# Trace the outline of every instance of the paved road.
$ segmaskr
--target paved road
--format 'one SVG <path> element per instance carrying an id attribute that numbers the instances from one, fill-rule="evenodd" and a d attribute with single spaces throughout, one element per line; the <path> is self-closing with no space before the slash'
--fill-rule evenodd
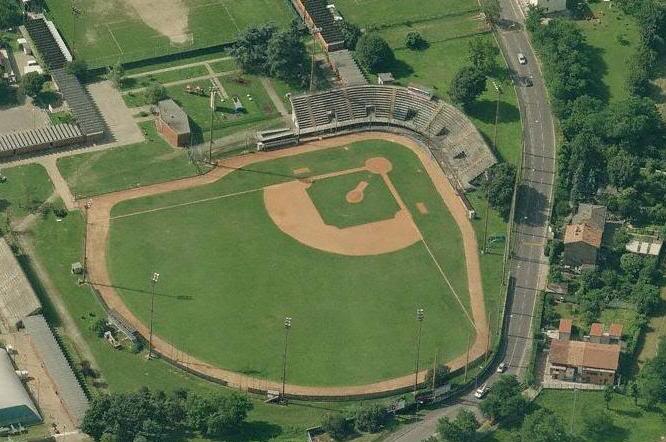
<path id="1" fill-rule="evenodd" d="M 498 35 L 510 68 L 516 80 L 517 91 L 523 125 L 524 153 L 522 178 L 519 185 L 514 232 L 515 246 L 510 270 L 513 282 L 509 294 L 507 333 L 508 339 L 504 360 L 508 363 L 507 373 L 523 376 L 532 343 L 530 333 L 536 296 L 537 292 L 545 286 L 547 271 L 547 262 L 543 254 L 547 234 L 555 166 L 555 140 L 553 118 L 549 105 L 547 93 L 536 57 L 529 42 L 528 35 L 522 28 L 523 16 L 515 0 L 501 0 L 503 25 Z M 455 403 L 428 413 L 422 421 L 402 428 L 384 440 L 395 442 L 420 442 L 435 433 L 438 419 L 443 416 L 455 416 L 459 409 L 473 407 L 477 402 L 471 393 Z M 519 65 L 517 53 L 523 53 L 528 59 L 527 65 Z M 522 85 L 522 79 L 530 77 L 534 86 L 529 87 Z M 487 381 L 491 384 L 497 379 L 498 375 L 494 375 Z"/>

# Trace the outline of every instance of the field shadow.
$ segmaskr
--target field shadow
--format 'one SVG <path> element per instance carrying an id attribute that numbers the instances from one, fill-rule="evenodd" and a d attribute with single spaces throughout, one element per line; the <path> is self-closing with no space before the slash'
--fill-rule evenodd
<path id="1" fill-rule="evenodd" d="M 109 287 L 114 289 L 126 291 L 136 293 L 149 295 L 153 294 L 151 290 L 141 289 L 123 286 L 111 284 L 107 284 L 99 283 L 94 281 L 90 281 L 91 286 Z M 190 295 L 175 295 L 155 290 L 155 296 L 159 297 L 175 299 L 176 300 L 181 300 L 190 301 L 196 299 Z"/>
<path id="2" fill-rule="evenodd" d="M 20 266 L 23 270 L 26 276 L 42 305 L 42 313 L 52 327 L 58 327 L 62 326 L 62 322 L 53 303 L 51 301 L 46 288 L 39 277 L 32 259 L 29 255 L 22 252 L 16 255 L 17 260 Z"/>
<path id="3" fill-rule="evenodd" d="M 497 120 L 498 124 L 511 123 L 520 121 L 520 114 L 518 108 L 514 105 L 504 102 L 501 99 L 498 106 L 496 100 L 481 99 L 475 102 L 467 108 L 469 115 L 487 124 L 494 124 L 496 108 L 498 108 L 498 115 Z"/>

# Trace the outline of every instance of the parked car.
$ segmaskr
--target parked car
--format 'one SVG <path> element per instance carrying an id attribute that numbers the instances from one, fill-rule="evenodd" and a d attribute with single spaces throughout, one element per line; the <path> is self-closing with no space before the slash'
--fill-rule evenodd
<path id="1" fill-rule="evenodd" d="M 506 371 L 507 367 L 507 366 L 506 362 L 501 362 L 498 366 L 496 370 L 497 373 L 503 373 Z"/>
<path id="2" fill-rule="evenodd" d="M 486 384 L 484 384 L 476 390 L 474 394 L 475 397 L 479 399 L 482 399 L 487 393 L 490 389 L 490 387 Z"/>
<path id="3" fill-rule="evenodd" d="M 524 86 L 528 87 L 532 87 L 533 86 L 533 82 L 531 78 L 529 77 L 525 77 L 524 76 L 523 81 Z"/>
<path id="4" fill-rule="evenodd" d="M 523 65 L 527 64 L 527 60 L 524 54 L 522 53 L 518 53 L 518 60 L 521 65 Z"/>

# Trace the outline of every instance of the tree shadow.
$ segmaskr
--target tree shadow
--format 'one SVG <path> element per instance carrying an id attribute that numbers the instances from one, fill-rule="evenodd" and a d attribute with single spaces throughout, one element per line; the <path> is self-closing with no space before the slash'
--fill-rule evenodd
<path id="1" fill-rule="evenodd" d="M 500 100 L 499 105 L 498 106 L 496 100 L 481 99 L 476 101 L 469 106 L 467 110 L 470 116 L 476 118 L 485 123 L 494 124 L 496 110 L 498 107 L 498 124 L 510 123 L 520 121 L 520 113 L 518 107 Z"/>
<path id="2" fill-rule="evenodd" d="M 261 421 L 246 421 L 232 431 L 218 437 L 213 437 L 209 440 L 218 441 L 232 442 L 255 441 L 262 442 L 272 440 L 282 433 L 281 427 L 272 423 Z"/>
<path id="3" fill-rule="evenodd" d="M 397 80 L 411 76 L 414 72 L 412 66 L 402 60 L 396 58 L 390 62 L 384 64 L 384 65 L 381 69 L 392 73 Z"/>
<path id="4" fill-rule="evenodd" d="M 521 183 L 518 188 L 518 201 L 522 202 L 516 211 L 515 216 L 515 221 L 519 224 L 531 226 L 542 226 L 546 221 L 546 216 L 545 211 L 548 207 L 546 196 L 539 192 L 528 184 L 526 183 Z"/>

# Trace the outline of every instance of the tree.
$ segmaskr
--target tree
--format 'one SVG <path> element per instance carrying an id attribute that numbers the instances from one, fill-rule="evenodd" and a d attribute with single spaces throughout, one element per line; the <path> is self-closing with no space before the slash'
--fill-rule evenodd
<path id="1" fill-rule="evenodd" d="M 636 306 L 638 312 L 647 316 L 653 314 L 658 308 L 661 302 L 661 299 L 659 287 L 642 280 L 639 280 L 632 288 L 631 293 L 631 297 Z"/>
<path id="2" fill-rule="evenodd" d="M 256 26 L 250 27 L 238 35 L 236 41 L 231 50 L 231 55 L 235 58 L 236 62 L 245 72 L 252 73 L 264 73 L 267 68 L 268 48 L 271 37 L 277 32 L 277 28 L 274 24 L 271 23 L 260 26 Z"/>
<path id="3" fill-rule="evenodd" d="M 503 375 L 492 387 L 487 396 L 480 404 L 481 412 L 487 417 L 495 421 L 507 421 L 519 419 L 523 416 L 527 409 L 527 401 L 521 394 L 522 388 L 516 376 L 512 375 Z"/>
<path id="4" fill-rule="evenodd" d="M 0 2 L 0 30 L 9 28 L 14 27 L 22 23 L 23 15 L 21 8 L 18 1 L 13 0 L 4 0 Z"/>
<path id="5" fill-rule="evenodd" d="M 41 91 L 46 80 L 45 76 L 36 72 L 30 72 L 22 76 L 20 86 L 20 90 L 26 95 L 33 98 L 37 97 Z"/>
<path id="6" fill-rule="evenodd" d="M 387 419 L 387 413 L 385 407 L 380 404 L 375 404 L 371 405 L 358 407 L 352 410 L 351 416 L 354 422 L 356 430 L 360 432 L 367 432 L 374 433 L 380 431 Z"/>
<path id="7" fill-rule="evenodd" d="M 446 417 L 440 419 L 437 426 L 437 431 L 442 441 L 449 442 L 474 442 L 477 438 L 477 430 L 480 426 L 473 412 L 466 409 L 461 409 L 453 421 Z"/>
<path id="8" fill-rule="evenodd" d="M 612 434 L 614 427 L 613 420 L 609 413 L 603 410 L 596 409 L 591 411 L 584 411 L 583 416 L 583 426 L 582 433 L 589 439 L 593 441 L 603 441 L 607 440 L 607 437 Z"/>
<path id="9" fill-rule="evenodd" d="M 499 50 L 495 44 L 489 39 L 480 37 L 476 37 L 469 42 L 468 53 L 468 58 L 472 65 L 488 76 L 492 74 L 498 70 L 497 56 L 499 55 Z"/>
<path id="10" fill-rule="evenodd" d="M 510 163 L 505 162 L 494 165 L 489 172 L 489 178 L 485 186 L 488 200 L 490 205 L 501 214 L 504 219 L 508 218 L 510 212 L 513 195 L 516 173 L 516 167 Z"/>
<path id="11" fill-rule="evenodd" d="M 428 48 L 428 43 L 425 39 L 420 33 L 415 31 L 412 31 L 407 34 L 405 41 L 405 45 L 408 49 L 415 50 L 422 50 Z"/>
<path id="12" fill-rule="evenodd" d="M 8 103 L 12 102 L 14 98 L 14 94 L 12 93 L 12 89 L 9 84 L 4 78 L 0 78 L 0 105 L 8 104 Z"/>
<path id="13" fill-rule="evenodd" d="M 664 123 L 653 100 L 646 97 L 631 97 L 621 101 L 612 103 L 605 115 L 605 138 L 610 143 L 616 144 L 630 151 L 640 154 L 645 152 L 646 148 L 652 145 L 663 135 Z"/>
<path id="14" fill-rule="evenodd" d="M 80 59 L 76 59 L 67 63 L 66 68 L 66 72 L 76 76 L 79 80 L 83 82 L 87 79 L 88 73 L 88 65 L 84 60 Z"/>
<path id="15" fill-rule="evenodd" d="M 351 425 L 343 415 L 339 413 L 328 413 L 323 416 L 321 424 L 322 429 L 326 432 L 333 438 L 338 440 L 343 439 L 351 433 Z"/>
<path id="16" fill-rule="evenodd" d="M 613 385 L 608 385 L 604 388 L 603 395 L 606 408 L 607 409 L 611 408 L 610 407 L 610 401 L 611 403 L 613 397 L 614 391 Z"/>
<path id="17" fill-rule="evenodd" d="M 390 66 L 394 59 L 394 55 L 392 49 L 384 39 L 377 34 L 372 33 L 364 34 L 360 37 L 356 46 L 356 56 L 359 63 L 370 72 L 377 72 L 381 69 Z"/>
<path id="18" fill-rule="evenodd" d="M 356 25 L 346 20 L 344 20 L 339 24 L 339 28 L 344 38 L 345 43 L 345 47 L 350 50 L 355 50 L 357 45 L 358 41 L 362 34 L 361 29 Z"/>
<path id="19" fill-rule="evenodd" d="M 630 381 L 628 385 L 628 390 L 629 394 L 634 400 L 634 404 L 637 405 L 640 394 L 638 384 L 634 381 Z"/>
<path id="20" fill-rule="evenodd" d="M 111 70 L 109 74 L 109 78 L 112 82 L 117 89 L 122 85 L 124 78 L 125 74 L 125 70 L 121 63 L 117 63 Z"/>
<path id="21" fill-rule="evenodd" d="M 486 75 L 476 67 L 472 66 L 464 66 L 457 72 L 452 80 L 449 90 L 449 94 L 452 100 L 466 108 L 473 103 L 475 99 L 483 93 L 486 89 Z"/>
<path id="22" fill-rule="evenodd" d="M 234 393 L 229 396 L 220 394 L 207 396 L 202 396 L 190 394 L 188 396 L 186 405 L 187 421 L 190 427 L 206 436 L 219 436 L 238 427 L 246 418 L 248 413 L 253 409 L 253 405 L 247 397 L 237 393 Z"/>
<path id="23" fill-rule="evenodd" d="M 640 176 L 640 164 L 638 158 L 622 149 L 616 147 L 612 147 L 606 150 L 607 166 L 607 173 L 609 182 L 613 185 L 622 188 L 632 186 Z"/>
<path id="24" fill-rule="evenodd" d="M 520 440 L 524 442 L 571 442 L 572 438 L 567 433 L 563 424 L 556 414 L 550 412 L 544 409 L 540 409 L 526 417 L 522 425 L 520 433 Z"/>
<path id="25" fill-rule="evenodd" d="M 165 99 L 168 97 L 166 89 L 162 85 L 158 83 L 153 83 L 145 89 L 144 93 L 145 99 L 149 104 L 156 105 L 160 101 Z"/>
<path id="26" fill-rule="evenodd" d="M 277 32 L 271 37 L 266 52 L 268 73 L 272 76 L 290 83 L 296 83 L 303 84 L 307 76 L 308 65 L 307 61 L 308 57 L 305 47 L 299 35 L 291 31 Z"/>
<path id="27" fill-rule="evenodd" d="M 481 0 L 481 10 L 484 15 L 487 22 L 494 25 L 498 23 L 500 19 L 501 15 L 501 8 L 499 0 Z"/>

